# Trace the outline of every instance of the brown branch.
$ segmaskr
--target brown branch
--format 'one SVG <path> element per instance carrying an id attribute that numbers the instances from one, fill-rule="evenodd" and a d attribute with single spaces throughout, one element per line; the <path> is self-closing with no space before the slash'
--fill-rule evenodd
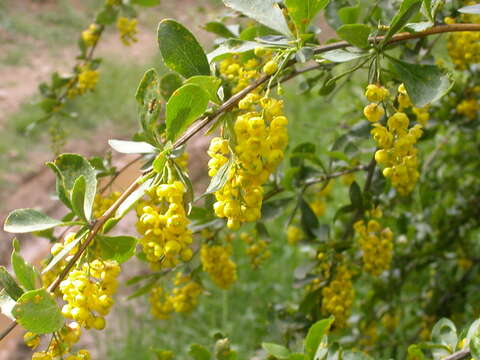
<path id="1" fill-rule="evenodd" d="M 198 121 L 182 136 L 175 142 L 173 147 L 176 148 L 185 144 L 190 139 L 198 133 L 210 123 L 216 119 L 225 112 L 231 109 L 244 97 L 249 93 L 264 84 L 271 76 L 264 76 L 230 98 L 214 112 L 202 118 Z M 415 33 L 400 33 L 393 36 L 386 44 L 389 45 L 413 39 L 421 38 L 432 35 L 451 32 L 474 31 L 480 31 L 480 24 L 453 24 L 451 25 L 439 25 L 421 32 Z M 319 54 L 333 50 L 340 49 L 352 46 L 351 44 L 345 41 L 340 41 L 335 43 L 316 47 L 313 53 Z M 313 70 L 318 68 L 318 66 L 312 66 L 303 71 L 295 71 L 292 76 L 287 75 L 282 81 L 286 81 L 298 75 L 307 71 Z M 376 37 L 370 37 L 369 40 L 372 43 L 377 43 L 383 40 L 385 36 L 378 36 Z M 286 67 L 290 67 L 297 63 L 293 58 L 287 63 Z"/>
<path id="2" fill-rule="evenodd" d="M 443 360 L 461 360 L 466 359 L 471 357 L 471 353 L 469 349 L 463 349 L 453 354 L 443 358 Z"/>

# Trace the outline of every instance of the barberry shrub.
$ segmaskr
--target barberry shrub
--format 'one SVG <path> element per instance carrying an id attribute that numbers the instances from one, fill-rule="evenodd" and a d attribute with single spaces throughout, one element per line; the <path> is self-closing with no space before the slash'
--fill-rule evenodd
<path id="1" fill-rule="evenodd" d="M 269 246 L 301 248 L 304 260 L 295 273 L 298 304 L 277 304 L 275 317 L 286 325 L 282 344 L 261 343 L 248 354 L 270 359 L 480 359 L 479 304 L 480 249 L 479 245 L 480 154 L 478 143 L 480 82 L 479 69 L 480 4 L 419 0 L 360 2 L 345 0 L 223 0 L 232 11 L 218 21 L 208 23 L 204 28 L 219 37 L 208 55 L 187 27 L 171 19 L 160 21 L 157 40 L 164 62 L 171 71 L 161 77 L 154 69 L 146 71 L 137 89 L 139 130 L 130 141 L 110 140 L 111 147 L 120 153 L 135 154 L 144 167 L 137 180 L 122 192 L 112 192 L 110 186 L 120 171 L 111 166 L 108 158 L 87 159 L 77 154 L 63 154 L 47 164 L 55 174 L 58 200 L 66 206 L 65 216 L 58 221 L 35 209 L 14 209 L 5 221 L 4 230 L 11 233 L 31 233 L 51 239 L 51 254 L 38 270 L 21 258 L 19 240 L 13 240 L 12 273 L 0 267 L 1 311 L 13 320 L 3 337 L 17 324 L 25 328 L 25 343 L 35 351 L 31 359 L 91 359 L 90 351 L 76 348 L 82 332 L 109 329 L 104 317 L 111 311 L 118 286 L 137 285 L 131 297 L 148 296 L 152 315 L 160 320 L 194 311 L 212 284 L 226 292 L 239 278 L 235 256 L 246 256 L 254 270 L 276 260 Z M 151 6 L 158 2 L 149 0 L 107 0 L 92 25 L 81 33 L 79 62 L 70 76 L 53 75 L 51 84 L 41 85 L 46 120 L 65 115 L 64 104 L 96 87 L 100 61 L 92 56 L 106 25 L 115 23 L 126 46 L 136 39 L 136 20 L 130 3 Z M 298 77 L 299 97 L 317 97 L 319 104 L 341 94 L 350 100 L 337 110 L 349 118 L 335 129 L 335 140 L 322 149 L 314 142 L 291 143 L 288 130 L 298 120 L 285 115 L 283 82 Z M 186 143 L 206 129 L 210 140 L 208 169 L 209 185 L 203 193 L 195 195 L 188 174 Z M 211 350 L 194 343 L 187 352 L 195 360 L 240 358 L 227 338 L 220 338 Z M 137 237 L 109 234 L 129 211 L 137 214 Z M 320 43 L 314 20 L 320 12 L 336 32 L 336 38 Z M 322 112 L 305 120 L 309 137 L 325 143 L 313 123 L 324 119 Z M 129 274 L 126 264 L 134 255 L 145 265 L 141 275 Z M 168 349 L 155 351 L 158 359 L 173 359 L 176 353 Z M 237 242 L 244 243 L 245 254 L 233 253 Z"/>

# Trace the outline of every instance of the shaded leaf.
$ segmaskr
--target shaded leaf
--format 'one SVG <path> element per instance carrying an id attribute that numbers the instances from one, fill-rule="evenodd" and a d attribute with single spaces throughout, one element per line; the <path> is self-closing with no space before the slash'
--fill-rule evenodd
<path id="1" fill-rule="evenodd" d="M 137 243 L 137 239 L 133 237 L 129 236 L 116 236 L 112 237 L 108 236 L 99 236 L 98 239 L 100 245 L 101 253 L 102 258 L 106 260 L 114 260 L 118 262 L 118 263 L 122 263 L 126 261 L 134 255 L 135 249 Z"/>
<path id="2" fill-rule="evenodd" d="M 18 281 L 20 285 L 27 290 L 31 290 L 35 289 L 37 274 L 34 268 L 31 264 L 27 263 L 20 254 L 19 244 L 17 238 L 12 241 L 14 242 L 13 251 L 11 257 L 11 262 L 13 270 Z"/>
<path id="3" fill-rule="evenodd" d="M 422 4 L 422 0 L 403 0 L 402 4 L 399 10 L 392 20 L 389 29 L 381 43 L 383 45 L 387 43 L 392 37 L 395 34 L 408 22 L 410 18 L 416 14 L 419 10 Z"/>
<path id="4" fill-rule="evenodd" d="M 263 344 L 262 342 L 262 347 L 269 355 L 273 356 L 278 359 L 288 359 L 290 355 L 290 351 L 285 347 L 281 345 L 272 343 L 268 343 L 264 342 Z"/>
<path id="5" fill-rule="evenodd" d="M 439 99 L 447 93 L 453 87 L 453 82 L 448 74 L 446 74 L 436 66 L 434 65 L 412 64 L 391 58 L 391 61 L 398 75 L 404 83 L 409 96 L 415 106 L 422 107 Z"/>
<path id="6" fill-rule="evenodd" d="M 305 33 L 308 26 L 317 14 L 320 11 L 325 8 L 328 4 L 330 0 L 285 0 L 285 4 L 287 7 L 290 17 L 291 17 L 300 33 Z"/>
<path id="7" fill-rule="evenodd" d="M 19 286 L 15 280 L 10 274 L 4 266 L 0 266 L 0 285 L 5 291 L 13 300 L 17 300 L 23 293 L 23 291 Z"/>
<path id="8" fill-rule="evenodd" d="M 337 29 L 337 33 L 341 39 L 345 40 L 351 44 L 360 48 L 366 48 L 370 45 L 368 40 L 371 30 L 370 26 L 363 24 L 346 24 Z"/>
<path id="9" fill-rule="evenodd" d="M 173 93 L 168 102 L 166 108 L 166 129 L 167 139 L 173 141 L 185 131 L 191 123 L 192 123 L 205 112 L 209 101 L 209 94 L 199 86 L 194 84 L 187 84 L 184 85 Z"/>

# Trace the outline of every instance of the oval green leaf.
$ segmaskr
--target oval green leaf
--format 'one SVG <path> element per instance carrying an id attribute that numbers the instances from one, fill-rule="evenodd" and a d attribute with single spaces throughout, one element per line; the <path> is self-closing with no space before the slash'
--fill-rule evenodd
<path id="1" fill-rule="evenodd" d="M 179 23 L 171 19 L 167 19 L 160 22 L 158 29 L 158 42 L 161 54 L 166 66 L 187 78 L 197 75 L 210 75 L 210 69 L 207 58 L 201 46 L 189 30 Z"/>
<path id="2" fill-rule="evenodd" d="M 54 298 L 44 289 L 39 289 L 26 292 L 17 300 L 17 304 L 13 308 L 12 313 L 18 323 L 28 330 L 36 334 L 42 334 L 51 333 L 60 330 L 64 324 L 64 320 L 61 314 L 61 312 Z"/>

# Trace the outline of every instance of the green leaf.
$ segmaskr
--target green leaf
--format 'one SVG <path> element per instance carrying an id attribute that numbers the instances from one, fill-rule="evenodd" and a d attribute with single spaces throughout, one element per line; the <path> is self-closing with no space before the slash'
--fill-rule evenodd
<path id="1" fill-rule="evenodd" d="M 338 10 L 338 16 L 344 25 L 345 24 L 352 24 L 358 21 L 358 20 L 361 10 L 360 6 L 349 6 L 351 7 L 345 6 L 347 7 L 343 7 Z"/>
<path id="2" fill-rule="evenodd" d="M 185 131 L 188 127 L 192 123 L 205 112 L 209 101 L 209 94 L 199 86 L 194 84 L 186 84 L 174 92 L 170 98 L 166 106 L 166 131 L 167 139 L 173 141 Z"/>
<path id="3" fill-rule="evenodd" d="M 135 249 L 137 243 L 137 239 L 133 237 L 129 236 L 116 236 L 112 237 L 108 236 L 99 236 L 98 239 L 100 245 L 101 253 L 102 258 L 106 260 L 114 260 L 118 262 L 118 263 L 122 263 L 126 261 L 134 255 Z"/>
<path id="4" fill-rule="evenodd" d="M 408 94 L 414 105 L 418 107 L 422 107 L 439 99 L 447 93 L 453 87 L 453 82 L 450 76 L 441 71 L 437 66 L 433 65 L 413 64 L 390 58 L 391 61 L 399 77 L 404 83 Z"/>
<path id="5" fill-rule="evenodd" d="M 230 160 L 221 167 L 218 171 L 212 178 L 209 185 L 206 190 L 204 194 L 205 195 L 213 193 L 223 188 L 228 179 L 228 177 L 232 164 L 233 166 L 233 161 L 231 157 Z"/>
<path id="6" fill-rule="evenodd" d="M 86 183 L 85 178 L 82 174 L 75 182 L 72 190 L 72 194 L 71 199 L 72 209 L 78 217 L 84 220 L 89 221 L 87 220 L 84 207 L 85 199 Z"/>
<path id="7" fill-rule="evenodd" d="M 368 40 L 371 30 L 370 26 L 363 24 L 346 24 L 337 29 L 337 33 L 341 39 L 345 40 L 351 44 L 360 48 L 366 48 L 370 45 Z"/>
<path id="8" fill-rule="evenodd" d="M 4 266 L 0 266 L 0 285 L 5 291 L 13 300 L 17 300 L 23 293 L 23 291 L 19 286 L 15 280 L 9 273 Z"/>
<path id="9" fill-rule="evenodd" d="M 214 22 L 208 22 L 203 28 L 207 31 L 215 34 L 225 38 L 235 38 L 236 36 L 226 25 L 222 23 L 217 21 L 212 21 Z"/>
<path id="10" fill-rule="evenodd" d="M 4 289 L 0 290 L 0 313 L 1 313 L 6 316 L 11 320 L 15 320 L 15 319 L 12 314 L 13 307 L 16 305 L 16 301 L 8 295 L 6 291 Z"/>
<path id="11" fill-rule="evenodd" d="M 475 5 L 471 5 L 463 7 L 459 9 L 458 8 L 458 12 L 466 14 L 480 14 L 480 4 L 473 4 Z"/>
<path id="12" fill-rule="evenodd" d="M 408 360 L 424 360 L 426 359 L 424 354 L 421 349 L 418 345 L 410 345 L 408 348 Z"/>
<path id="13" fill-rule="evenodd" d="M 107 142 L 112 148 L 118 152 L 126 154 L 147 154 L 156 153 L 157 149 L 148 143 L 139 141 L 132 141 L 116 140 L 112 139 Z"/>
<path id="14" fill-rule="evenodd" d="M 361 189 L 357 182 L 356 181 L 351 184 L 349 191 L 349 195 L 351 203 L 355 209 L 362 210 L 364 205 L 363 202 L 363 198 Z"/>
<path id="15" fill-rule="evenodd" d="M 36 334 L 42 334 L 51 333 L 60 330 L 64 324 L 64 320 L 60 310 L 54 298 L 44 289 L 37 289 L 25 293 L 17 300 L 17 304 L 13 308 L 12 313 L 19 324 L 29 331 L 30 331 Z"/>
<path id="16" fill-rule="evenodd" d="M 199 86 L 209 94 L 209 100 L 213 102 L 218 104 L 221 102 L 218 96 L 218 90 L 221 84 L 221 79 L 217 78 L 218 77 L 211 76 L 197 75 L 199 76 L 194 76 L 186 80 L 184 84 L 194 84 Z"/>
<path id="17" fill-rule="evenodd" d="M 158 29 L 158 42 L 161 54 L 166 66 L 187 78 L 197 75 L 210 75 L 210 69 L 207 58 L 201 46 L 189 30 L 182 25 L 172 19 L 167 19 L 160 22 Z"/>
<path id="18" fill-rule="evenodd" d="M 160 4 L 160 0 L 131 0 L 131 3 L 134 4 L 147 7 L 152 7 L 156 6 Z"/>
<path id="19" fill-rule="evenodd" d="M 334 50 L 326 52 L 320 55 L 321 57 L 326 59 L 330 61 L 342 63 L 340 62 L 346 62 L 354 60 L 363 57 L 368 56 L 368 53 L 360 52 L 355 52 L 347 50 L 341 49 L 336 49 L 338 50 Z"/>
<path id="20" fill-rule="evenodd" d="M 320 345 L 324 336 L 327 334 L 330 327 L 334 320 L 332 316 L 327 319 L 320 320 L 310 327 L 305 340 L 305 351 L 308 357 L 308 359 L 313 360 L 318 348 Z"/>
<path id="21" fill-rule="evenodd" d="M 39 211 L 32 209 L 16 209 L 9 214 L 6 219 L 4 225 L 4 231 L 12 233 L 27 233 L 36 231 L 40 231 L 60 226 L 65 224 L 58 220 L 51 218 L 43 213 Z"/>
<path id="22" fill-rule="evenodd" d="M 116 19 L 118 14 L 118 10 L 114 7 L 110 6 L 105 6 L 97 15 L 95 21 L 97 24 L 102 25 L 109 25 L 115 22 Z"/>
<path id="23" fill-rule="evenodd" d="M 325 8 L 328 4 L 330 0 L 285 0 L 285 4 L 287 7 L 290 17 L 291 17 L 300 33 L 304 34 L 308 26 L 317 14 L 320 11 Z"/>
<path id="24" fill-rule="evenodd" d="M 56 159 L 54 163 L 47 163 L 53 169 L 54 169 L 57 175 L 57 190 L 59 190 L 59 195 L 62 200 L 62 196 L 66 197 L 68 200 L 67 206 L 72 208 L 71 201 L 71 194 L 76 180 L 82 175 L 84 176 L 86 181 L 84 206 L 86 219 L 90 219 L 97 186 L 97 181 L 96 174 L 94 169 L 88 160 L 81 156 L 76 154 L 62 154 Z"/>
<path id="25" fill-rule="evenodd" d="M 210 360 L 211 358 L 211 354 L 206 348 L 201 345 L 197 344 L 191 344 L 188 353 L 194 360 Z"/>
<path id="26" fill-rule="evenodd" d="M 299 199 L 299 206 L 301 213 L 301 221 L 302 227 L 306 234 L 310 237 L 315 237 L 315 229 L 319 228 L 319 223 L 318 219 L 316 215 L 313 211 L 308 203 L 301 196 Z"/>
<path id="27" fill-rule="evenodd" d="M 64 246 L 64 248 L 56 255 L 51 259 L 47 266 L 43 269 L 42 274 L 43 274 L 49 271 L 60 261 L 77 245 L 86 234 L 86 232 L 84 231 L 78 231 L 77 234 L 76 238 L 68 244 Z"/>
<path id="28" fill-rule="evenodd" d="M 278 359 L 288 359 L 290 355 L 290 351 L 285 347 L 281 345 L 272 343 L 268 343 L 264 342 L 263 344 L 262 342 L 262 347 L 269 355 L 273 356 Z"/>
<path id="29" fill-rule="evenodd" d="M 477 334 L 476 336 L 472 337 L 469 344 L 470 354 L 473 358 L 475 360 L 480 360 L 480 338 Z"/>
<path id="30" fill-rule="evenodd" d="M 387 33 L 381 43 L 384 46 L 392 37 L 395 34 L 408 22 L 411 17 L 418 13 L 422 3 L 422 0 L 403 0 L 402 4 L 399 10 L 392 20 L 390 27 Z"/>
<path id="31" fill-rule="evenodd" d="M 17 279 L 19 283 L 23 288 L 27 290 L 31 290 L 35 289 L 37 274 L 33 266 L 25 261 L 18 251 L 20 251 L 19 246 L 18 240 L 14 238 L 13 243 L 13 251 L 11 257 L 11 262 L 13 270 Z"/>
<path id="32" fill-rule="evenodd" d="M 162 77 L 160 81 L 160 88 L 162 96 L 167 102 L 169 98 L 170 98 L 174 91 L 181 87 L 183 84 L 182 78 L 176 73 L 168 73 Z"/>
<path id="33" fill-rule="evenodd" d="M 226 6 L 230 7 L 235 10 L 240 12 L 253 19 L 281 33 L 290 38 L 293 37 L 282 11 L 278 5 L 274 0 L 223 0 Z"/>
<path id="34" fill-rule="evenodd" d="M 229 39 L 221 44 L 214 50 L 207 55 L 208 61 L 211 62 L 224 59 L 230 55 L 228 54 L 239 54 L 251 51 L 258 47 L 262 47 L 262 44 L 252 41 L 244 41 L 233 39 Z"/>
<path id="35" fill-rule="evenodd" d="M 293 353 L 289 356 L 288 360 L 306 360 L 306 355 L 299 353 Z"/>
<path id="36" fill-rule="evenodd" d="M 140 106 L 139 114 L 140 116 L 140 126 L 148 142 L 155 145 L 157 141 L 156 140 L 153 128 L 159 116 L 161 107 L 160 83 L 158 74 L 155 69 L 149 69 L 143 76 L 137 89 L 135 97 Z"/>
<path id="37" fill-rule="evenodd" d="M 435 325 L 432 330 L 432 341 L 437 344 L 441 344 L 447 346 L 451 349 L 451 353 L 455 350 L 458 340 L 457 332 L 456 328 L 454 324 L 451 320 L 445 318 L 441 318 Z"/>

